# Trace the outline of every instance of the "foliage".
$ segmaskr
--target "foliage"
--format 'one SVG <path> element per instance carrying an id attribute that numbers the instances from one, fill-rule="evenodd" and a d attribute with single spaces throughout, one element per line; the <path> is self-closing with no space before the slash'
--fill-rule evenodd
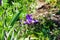
<path id="1" fill-rule="evenodd" d="M 35 0 L 1 0 L 2 3 L 1 3 L 1 5 L 0 5 L 0 40 L 29 40 L 29 39 L 33 39 L 34 40 L 35 39 L 35 40 L 55 40 L 57 36 L 60 33 L 59 31 L 60 31 L 60 29 L 57 28 L 58 26 L 52 20 L 47 20 L 47 18 L 44 17 L 40 17 L 39 22 L 36 23 L 33 23 L 33 24 L 24 24 L 24 20 L 26 20 L 26 15 L 29 14 L 33 12 L 33 10 L 36 10 L 34 8 L 36 4 Z M 52 2 L 52 3 L 50 3 L 51 6 L 53 5 L 53 6 L 56 6 L 60 8 L 60 5 L 59 5 L 60 4 L 57 0 L 54 1 L 54 0 L 52 0 L 50 1 L 50 0 L 48 0 L 48 1 L 46 0 L 47 3 L 49 1 L 49 2 Z M 34 6 L 32 6 L 32 3 Z M 51 32 L 53 32 L 51 33 Z M 35 4 L 35 5 L 34 5 Z M 54 4 L 54 5 L 53 4 Z M 53 37 L 52 37 L 53 36 Z"/>

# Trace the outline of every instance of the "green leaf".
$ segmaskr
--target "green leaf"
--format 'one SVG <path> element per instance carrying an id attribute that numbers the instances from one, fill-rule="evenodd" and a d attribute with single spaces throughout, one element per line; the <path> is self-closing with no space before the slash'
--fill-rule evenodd
<path id="1" fill-rule="evenodd" d="M 15 22 L 18 18 L 20 14 L 22 11 L 21 9 L 20 12 L 16 13 L 15 15 L 10 22 L 10 26 L 13 26 Z"/>

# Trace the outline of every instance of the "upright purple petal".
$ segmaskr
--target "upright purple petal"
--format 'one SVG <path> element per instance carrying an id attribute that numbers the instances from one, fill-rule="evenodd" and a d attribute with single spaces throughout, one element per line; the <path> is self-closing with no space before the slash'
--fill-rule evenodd
<path id="1" fill-rule="evenodd" d="M 32 21 L 32 16 L 31 18 L 32 15 L 27 14 L 26 17 L 26 19 L 31 19 Z"/>

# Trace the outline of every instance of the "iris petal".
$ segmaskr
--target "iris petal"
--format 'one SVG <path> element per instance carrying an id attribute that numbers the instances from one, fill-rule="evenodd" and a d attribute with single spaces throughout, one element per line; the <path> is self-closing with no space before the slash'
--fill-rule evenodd
<path id="1" fill-rule="evenodd" d="M 26 19 L 32 19 L 30 20 L 34 19 L 30 16 L 33 16 L 28 14 L 26 15 Z"/>
<path id="2" fill-rule="evenodd" d="M 35 20 L 31 17 L 33 16 L 28 14 L 27 13 L 26 18 L 25 24 L 37 23 L 38 21 L 39 20 Z"/>

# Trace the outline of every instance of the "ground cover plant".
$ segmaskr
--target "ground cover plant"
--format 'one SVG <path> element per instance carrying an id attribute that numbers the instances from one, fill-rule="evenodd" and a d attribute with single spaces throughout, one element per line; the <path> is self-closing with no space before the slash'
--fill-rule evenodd
<path id="1" fill-rule="evenodd" d="M 60 40 L 60 0 L 0 0 L 0 40 Z"/>

